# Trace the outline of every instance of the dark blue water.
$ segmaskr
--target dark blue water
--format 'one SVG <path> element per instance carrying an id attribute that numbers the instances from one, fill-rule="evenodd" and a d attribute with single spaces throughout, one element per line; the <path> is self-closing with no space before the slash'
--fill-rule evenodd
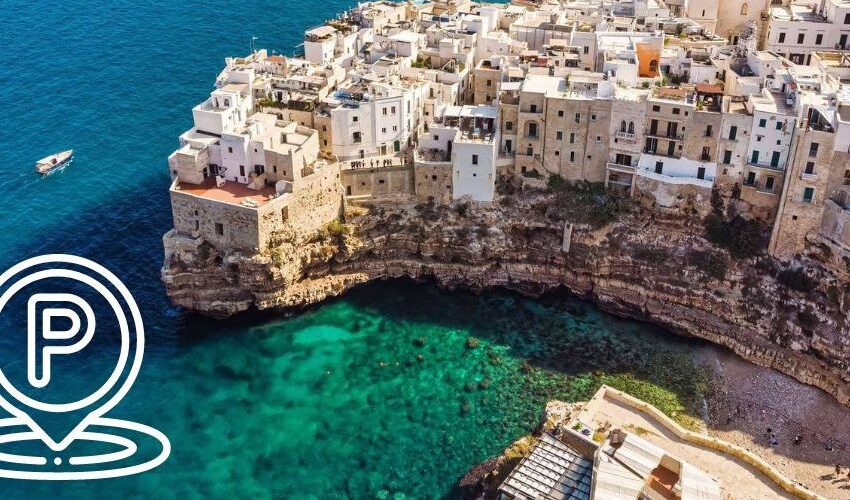
<path id="1" fill-rule="evenodd" d="M 0 269 L 37 254 L 62 252 L 92 258 L 118 274 L 141 305 L 148 339 L 144 368 L 134 390 L 116 413 L 157 427 L 169 435 L 176 449 L 163 467 L 137 477 L 87 483 L 40 483 L 0 480 L 4 499 L 60 494 L 70 497 L 394 497 L 434 497 L 445 495 L 464 470 L 532 429 L 546 398 L 586 398 L 601 383 L 613 383 L 649 398 L 662 395 L 668 408 L 689 409 L 701 388 L 688 357 L 694 345 L 639 324 L 614 319 L 564 296 L 543 304 L 506 295 L 450 295 L 408 284 L 376 285 L 298 317 L 281 319 L 256 314 L 221 323 L 192 316 L 171 306 L 160 283 L 161 235 L 171 227 L 166 156 L 177 146 L 177 135 L 191 126 L 191 108 L 206 97 L 225 57 L 247 53 L 252 34 L 260 46 L 288 54 L 301 42 L 303 30 L 354 4 L 342 0 L 133 2 L 112 0 L 67 2 L 4 0 L 0 32 L 4 55 L 0 73 L 0 192 Z M 65 170 L 41 180 L 31 170 L 36 159 L 68 147 L 76 150 L 75 163 Z M 99 369 L 102 352 L 94 349 L 63 383 L 82 382 Z M 0 336 L 0 356 L 4 363 L 22 360 L 22 347 L 9 336 Z M 471 350 L 468 337 L 480 339 Z"/>

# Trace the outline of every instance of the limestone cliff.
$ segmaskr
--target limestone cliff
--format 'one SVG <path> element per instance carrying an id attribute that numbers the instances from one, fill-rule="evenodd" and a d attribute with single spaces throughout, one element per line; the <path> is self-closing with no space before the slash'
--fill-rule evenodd
<path id="1" fill-rule="evenodd" d="M 221 318 L 255 306 L 261 309 L 310 305 L 369 280 L 402 277 L 433 281 L 444 288 L 479 290 L 496 286 L 535 296 L 561 285 L 615 314 L 657 324 L 680 334 L 702 338 L 730 349 L 749 361 L 776 369 L 831 393 L 844 404 L 850 403 L 850 333 L 845 285 L 811 256 L 799 258 L 794 269 L 766 257 L 735 260 L 705 241 L 699 217 L 663 215 L 654 210 L 632 210 L 603 225 L 586 223 L 589 215 L 553 210 L 552 193 L 540 192 L 501 197 L 497 204 L 456 203 L 454 207 L 413 204 L 365 208 L 348 207 L 345 226 L 338 225 L 306 238 L 279 238 L 273 246 L 253 255 L 218 250 L 205 242 L 179 236 L 172 231 L 165 236 L 166 258 L 162 276 L 174 304 Z"/>

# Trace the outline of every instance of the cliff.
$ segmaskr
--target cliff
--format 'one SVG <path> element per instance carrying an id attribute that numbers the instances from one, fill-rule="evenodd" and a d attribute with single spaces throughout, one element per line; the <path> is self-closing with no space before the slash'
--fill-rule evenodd
<path id="1" fill-rule="evenodd" d="M 657 324 L 680 334 L 697 337 L 728 348 L 749 361 L 778 370 L 831 393 L 844 404 L 850 404 L 850 325 L 847 314 L 846 281 L 838 278 L 810 254 L 786 265 L 762 255 L 738 260 L 706 241 L 701 220 L 697 215 L 672 215 L 637 207 L 612 207 L 608 204 L 573 205 L 549 191 L 506 195 L 494 204 L 456 203 L 453 207 L 429 204 L 347 208 L 345 225 L 334 224 L 316 234 L 299 238 L 283 234 L 269 247 L 253 255 L 220 251 L 205 242 L 182 237 L 171 231 L 164 238 L 166 257 L 162 275 L 169 295 L 176 305 L 222 318 L 256 306 L 261 309 L 297 307 L 312 304 L 370 280 L 403 277 L 434 282 L 447 289 L 463 288 L 476 291 L 499 286 L 534 297 L 561 285 L 615 314 Z"/>

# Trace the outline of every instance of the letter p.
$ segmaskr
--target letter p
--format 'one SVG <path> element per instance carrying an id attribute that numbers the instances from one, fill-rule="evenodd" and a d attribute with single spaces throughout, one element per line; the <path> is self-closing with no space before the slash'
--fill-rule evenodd
<path id="1" fill-rule="evenodd" d="M 96 321 L 92 308 L 86 301 L 76 295 L 64 293 L 40 293 L 30 296 L 28 303 L 27 345 L 27 375 L 29 383 L 35 388 L 44 388 L 51 380 L 51 357 L 55 355 L 64 355 L 76 353 L 86 347 L 93 337 Z M 39 331 L 38 305 L 41 301 L 57 304 L 64 302 L 76 305 L 83 313 L 86 318 L 86 332 L 81 333 L 81 318 L 75 310 L 67 307 L 43 307 Z M 63 318 L 70 321 L 70 328 L 55 330 L 54 318 Z"/>

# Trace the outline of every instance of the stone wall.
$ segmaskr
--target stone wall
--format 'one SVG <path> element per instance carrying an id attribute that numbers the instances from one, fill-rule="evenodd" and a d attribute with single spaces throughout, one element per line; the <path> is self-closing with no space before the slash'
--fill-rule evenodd
<path id="1" fill-rule="evenodd" d="M 237 249 L 249 251 L 255 251 L 260 248 L 259 211 L 253 208 L 238 206 L 172 190 L 170 194 L 174 227 L 179 234 L 204 239 L 216 247 L 223 249 Z"/>
<path id="2" fill-rule="evenodd" d="M 437 203 L 446 204 L 450 203 L 452 199 L 453 186 L 452 165 L 450 162 L 416 162 L 414 167 L 415 185 L 415 192 L 417 200 L 421 203 L 426 203 L 432 200 Z"/>
<path id="3" fill-rule="evenodd" d="M 803 251 L 807 236 L 819 228 L 822 220 L 824 204 L 827 199 L 827 187 L 832 169 L 844 169 L 839 156 L 833 154 L 834 133 L 816 131 L 798 128 L 789 159 L 785 185 L 769 247 L 771 255 L 783 259 L 789 258 Z M 807 201 L 803 198 L 807 188 L 814 189 L 812 199 Z M 814 156 L 809 155 L 812 143 L 818 143 L 818 153 Z M 812 174 L 805 173 L 806 165 L 810 162 L 814 163 L 815 168 Z"/>
<path id="4" fill-rule="evenodd" d="M 341 182 L 346 196 L 363 197 L 402 197 L 415 195 L 413 166 L 402 166 L 350 169 L 341 170 Z"/>

